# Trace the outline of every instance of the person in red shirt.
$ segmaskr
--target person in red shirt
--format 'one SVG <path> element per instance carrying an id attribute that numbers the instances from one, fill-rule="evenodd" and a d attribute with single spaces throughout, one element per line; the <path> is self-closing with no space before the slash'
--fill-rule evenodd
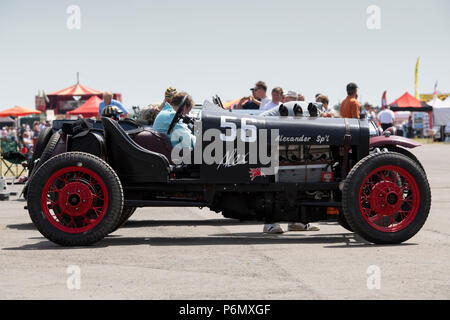
<path id="1" fill-rule="evenodd" d="M 360 117 L 360 105 L 358 101 L 357 100 L 357 92 L 358 86 L 354 83 L 349 83 L 347 86 L 347 94 L 348 94 L 347 98 L 342 101 L 341 103 L 340 110 L 340 114 L 342 118 L 354 118 L 359 119 Z"/>

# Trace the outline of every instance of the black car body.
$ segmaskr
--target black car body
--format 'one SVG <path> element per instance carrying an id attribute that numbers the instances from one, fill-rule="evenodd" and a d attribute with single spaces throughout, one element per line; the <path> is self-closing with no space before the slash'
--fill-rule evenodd
<path id="1" fill-rule="evenodd" d="M 122 225 L 137 207 L 207 207 L 229 218 L 270 222 L 284 221 L 305 223 L 336 219 L 346 228 L 356 232 L 369 241 L 377 243 L 399 243 L 412 237 L 425 222 L 430 206 L 429 188 L 424 169 L 407 149 L 418 146 L 416 142 L 386 133 L 382 134 L 374 124 L 366 120 L 294 116 L 255 116 L 233 113 L 211 104 L 204 108 L 194 125 L 197 142 L 193 151 L 183 151 L 183 162 L 173 158 L 173 151 L 167 137 L 131 120 L 117 122 L 107 118 L 95 123 L 94 127 L 77 133 L 66 129 L 71 125 L 70 121 L 54 122 L 54 133 L 42 154 L 36 157 L 26 190 L 30 215 L 37 228 L 50 240 L 63 245 L 82 245 L 94 243 Z M 205 155 L 212 157 L 215 161 L 205 161 Z"/>

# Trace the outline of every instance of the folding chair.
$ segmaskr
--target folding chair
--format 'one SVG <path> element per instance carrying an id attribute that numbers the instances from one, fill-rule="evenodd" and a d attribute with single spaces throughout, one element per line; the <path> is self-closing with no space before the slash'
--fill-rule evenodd
<path id="1" fill-rule="evenodd" d="M 19 177 L 25 172 L 26 168 L 21 164 L 26 160 L 26 156 L 19 152 L 18 144 L 14 141 L 11 142 L 7 141 L 1 141 L 1 165 L 0 167 L 1 175 L 5 176 L 9 173 L 11 173 L 14 179 Z M 6 169 L 3 173 L 2 165 L 6 165 Z M 14 175 L 13 168 L 15 165 L 16 171 Z"/>

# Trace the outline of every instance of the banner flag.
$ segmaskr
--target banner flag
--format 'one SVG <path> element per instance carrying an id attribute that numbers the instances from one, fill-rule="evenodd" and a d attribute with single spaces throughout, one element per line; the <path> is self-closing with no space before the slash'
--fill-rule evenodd
<path id="1" fill-rule="evenodd" d="M 382 96 L 381 105 L 381 110 L 384 110 L 386 108 L 387 104 L 386 96 L 386 92 L 385 90 Z"/>
<path id="2" fill-rule="evenodd" d="M 418 99 L 418 89 L 417 91 L 418 85 L 418 75 L 419 61 L 420 57 L 418 57 L 417 60 L 415 71 L 415 98 Z"/>
<path id="3" fill-rule="evenodd" d="M 433 97 L 433 107 L 435 103 L 437 98 L 437 91 L 438 81 L 436 81 L 434 86 Z"/>

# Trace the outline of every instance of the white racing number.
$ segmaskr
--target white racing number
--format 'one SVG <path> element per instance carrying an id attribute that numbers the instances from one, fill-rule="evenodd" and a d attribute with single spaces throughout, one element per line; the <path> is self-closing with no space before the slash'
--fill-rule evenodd
<path id="1" fill-rule="evenodd" d="M 242 141 L 251 143 L 256 142 L 257 138 L 257 129 L 255 125 L 247 124 L 247 122 L 251 122 L 256 123 L 257 121 L 253 119 L 246 118 L 242 118 L 241 121 L 241 139 Z M 247 134 L 249 131 L 251 135 L 247 136 Z"/>
<path id="2" fill-rule="evenodd" d="M 223 141 L 234 141 L 236 138 L 236 132 L 237 128 L 235 123 L 233 122 L 227 122 L 227 120 L 233 120 L 237 119 L 235 117 L 225 116 L 221 116 L 221 128 L 225 128 L 225 132 L 227 132 L 226 128 L 229 128 L 231 133 L 228 137 L 226 134 L 222 134 L 220 135 L 220 139 Z"/>
<path id="3" fill-rule="evenodd" d="M 256 142 L 257 138 L 257 127 L 252 124 L 247 124 L 250 122 L 257 123 L 257 120 L 249 118 L 241 118 L 241 126 L 240 135 L 241 141 L 251 143 Z M 235 123 L 228 120 L 237 120 L 238 118 L 230 116 L 221 116 L 221 128 L 225 128 L 226 133 L 230 133 L 229 135 L 225 134 L 220 134 L 220 139 L 223 141 L 234 141 L 237 136 L 237 127 Z"/>

